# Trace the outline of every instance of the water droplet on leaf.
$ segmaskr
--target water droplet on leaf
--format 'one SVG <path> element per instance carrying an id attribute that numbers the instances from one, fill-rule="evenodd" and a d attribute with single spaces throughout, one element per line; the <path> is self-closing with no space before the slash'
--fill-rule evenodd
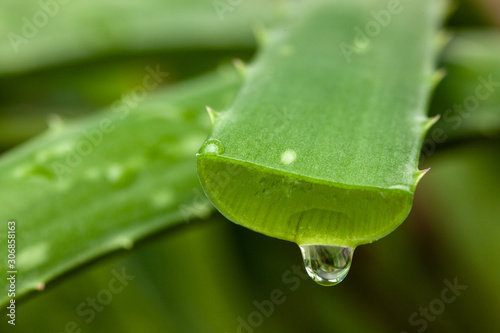
<path id="1" fill-rule="evenodd" d="M 200 150 L 200 153 L 203 154 L 215 155 L 219 155 L 223 154 L 225 149 L 221 142 L 219 140 L 215 139 L 209 139 L 209 140 L 205 142 L 205 143 Z"/>
<path id="2" fill-rule="evenodd" d="M 353 256 L 354 248 L 337 246 L 317 245 L 300 245 L 305 267 L 308 274 L 314 281 L 323 286 L 332 286 L 338 284 L 345 278 L 349 271 Z"/>

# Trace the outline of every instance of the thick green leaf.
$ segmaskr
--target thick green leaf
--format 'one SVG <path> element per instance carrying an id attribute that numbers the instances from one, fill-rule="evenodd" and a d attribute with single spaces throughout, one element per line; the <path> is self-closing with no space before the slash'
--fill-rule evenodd
<path id="1" fill-rule="evenodd" d="M 0 199 L 1 203 L 0 219 L 4 224 L 13 219 L 16 223 L 17 266 L 19 270 L 16 295 L 20 296 L 30 290 L 43 288 L 45 283 L 58 275 L 105 253 L 120 248 L 130 248 L 137 239 L 163 228 L 177 225 L 195 216 L 205 216 L 213 209 L 203 195 L 196 177 L 195 152 L 209 133 L 209 122 L 203 109 L 207 100 L 222 107 L 229 102 L 241 82 L 233 70 L 207 76 L 154 94 L 143 90 L 147 97 L 137 102 L 136 107 L 121 101 L 110 110 L 88 119 L 69 124 L 55 124 L 47 133 L 5 155 L 0 161 Z M 0 245 L 5 256 L 7 234 L 6 229 L 0 235 Z M 6 291 L 7 280 L 0 281 L 0 290 Z M 1 304 L 7 300 L 7 292 L 0 294 Z M 5 272 L 7 263 L 3 260 L 0 271 Z"/>
<path id="2" fill-rule="evenodd" d="M 212 112 L 214 122 L 212 135 L 201 149 L 198 158 L 198 172 L 205 191 L 214 205 L 232 221 L 264 234 L 302 244 L 317 244 L 355 246 L 373 241 L 389 233 L 402 222 L 410 210 L 416 184 L 423 173 L 416 168 L 423 135 L 432 123 L 425 115 L 430 92 L 436 53 L 438 45 L 436 36 L 444 13 L 443 2 L 426 0 L 388 8 L 387 2 L 345 1 L 340 2 L 308 1 L 294 7 L 287 23 L 272 30 L 256 61 L 247 70 L 247 80 L 231 107 L 223 112 Z M 358 27 L 369 30 L 361 35 L 356 32 Z M 368 29 L 374 26 L 379 28 L 376 34 Z M 374 17 L 385 19 L 380 25 Z"/>

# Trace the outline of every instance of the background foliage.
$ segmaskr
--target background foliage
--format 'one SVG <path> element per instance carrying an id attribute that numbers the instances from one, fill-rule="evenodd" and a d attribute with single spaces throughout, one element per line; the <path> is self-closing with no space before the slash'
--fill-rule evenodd
<path id="1" fill-rule="evenodd" d="M 433 167 L 417 189 L 414 206 L 408 220 L 392 234 L 371 245 L 359 247 L 348 278 L 335 288 L 323 288 L 304 277 L 299 251 L 294 244 L 265 237 L 232 224 L 216 213 L 147 238 L 129 250 L 122 250 L 81 267 L 50 283 L 44 289 L 18 301 L 16 328 L 7 327 L 4 309 L 1 313 L 1 331 L 40 332 L 246 332 L 497 332 L 500 328 L 499 244 L 500 177 L 499 173 L 500 91 L 482 103 L 475 113 L 462 119 L 460 127 L 452 128 L 443 120 L 435 126 L 446 132 L 446 140 L 434 140 L 432 130 L 425 144 L 421 167 Z M 40 8 L 39 2 L 9 0 L 0 5 L 0 35 L 4 36 L 0 45 L 0 149 L 4 154 L 47 128 L 47 116 L 56 114 L 66 120 L 91 114 L 116 102 L 142 82 L 146 67 L 162 66 L 169 73 L 157 91 L 215 69 L 237 57 L 249 61 L 256 50 L 250 23 L 256 19 L 266 22 L 281 15 L 262 1 L 243 1 L 220 17 L 211 1 L 91 1 L 61 5 L 57 14 L 14 54 L 7 36 L 9 32 L 21 33 L 24 16 L 31 18 Z M 475 92 L 477 76 L 500 78 L 500 60 L 490 43 L 480 44 L 486 30 L 500 25 L 500 11 L 495 0 L 459 1 L 449 24 L 454 31 L 464 30 L 467 52 L 446 56 L 456 44 L 452 44 L 441 60 L 449 74 L 435 93 L 430 114 L 442 114 Z M 448 282 L 453 282 L 467 287 L 442 309 L 438 306 Z M 281 291 L 280 303 L 255 315 L 277 290 Z M 110 288 L 110 281 L 124 272 L 130 279 Z M 93 309 L 88 302 L 99 296 L 107 301 Z M 13 189 L 3 183 L 0 196 L 7 198 Z M 240 319 L 260 323 L 243 330 Z M 430 307 L 436 311 L 428 317 L 420 312 Z M 209 120 L 200 118 L 199 128 L 207 128 Z M 9 207 L 1 203 L 2 216 L 8 215 Z M 105 210 L 126 209 L 102 204 Z M 128 152 L 124 149 L 115 154 L 124 157 Z M 0 253 L 6 253 L 3 240 Z"/>

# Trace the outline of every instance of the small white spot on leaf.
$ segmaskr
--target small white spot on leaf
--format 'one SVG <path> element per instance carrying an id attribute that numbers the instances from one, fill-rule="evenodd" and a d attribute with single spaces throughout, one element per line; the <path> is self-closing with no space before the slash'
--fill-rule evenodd
<path id="1" fill-rule="evenodd" d="M 289 149 L 282 153 L 281 158 L 281 162 L 284 164 L 288 165 L 292 163 L 296 160 L 297 156 L 296 152 L 294 150 L 290 149 Z"/>

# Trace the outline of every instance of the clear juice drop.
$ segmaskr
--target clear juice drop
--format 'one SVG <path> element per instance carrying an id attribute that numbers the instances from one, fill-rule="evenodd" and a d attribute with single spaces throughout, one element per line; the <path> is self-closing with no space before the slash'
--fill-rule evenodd
<path id="1" fill-rule="evenodd" d="M 354 249 L 355 248 L 348 247 L 321 245 L 300 245 L 305 267 L 308 274 L 314 281 L 323 286 L 332 286 L 338 284 L 345 278 L 349 271 L 351 265 Z"/>
<path id="2" fill-rule="evenodd" d="M 200 153 L 204 154 L 215 155 L 221 155 L 223 154 L 225 149 L 221 142 L 219 140 L 215 139 L 208 139 L 210 140 L 206 141 L 200 150 Z"/>

